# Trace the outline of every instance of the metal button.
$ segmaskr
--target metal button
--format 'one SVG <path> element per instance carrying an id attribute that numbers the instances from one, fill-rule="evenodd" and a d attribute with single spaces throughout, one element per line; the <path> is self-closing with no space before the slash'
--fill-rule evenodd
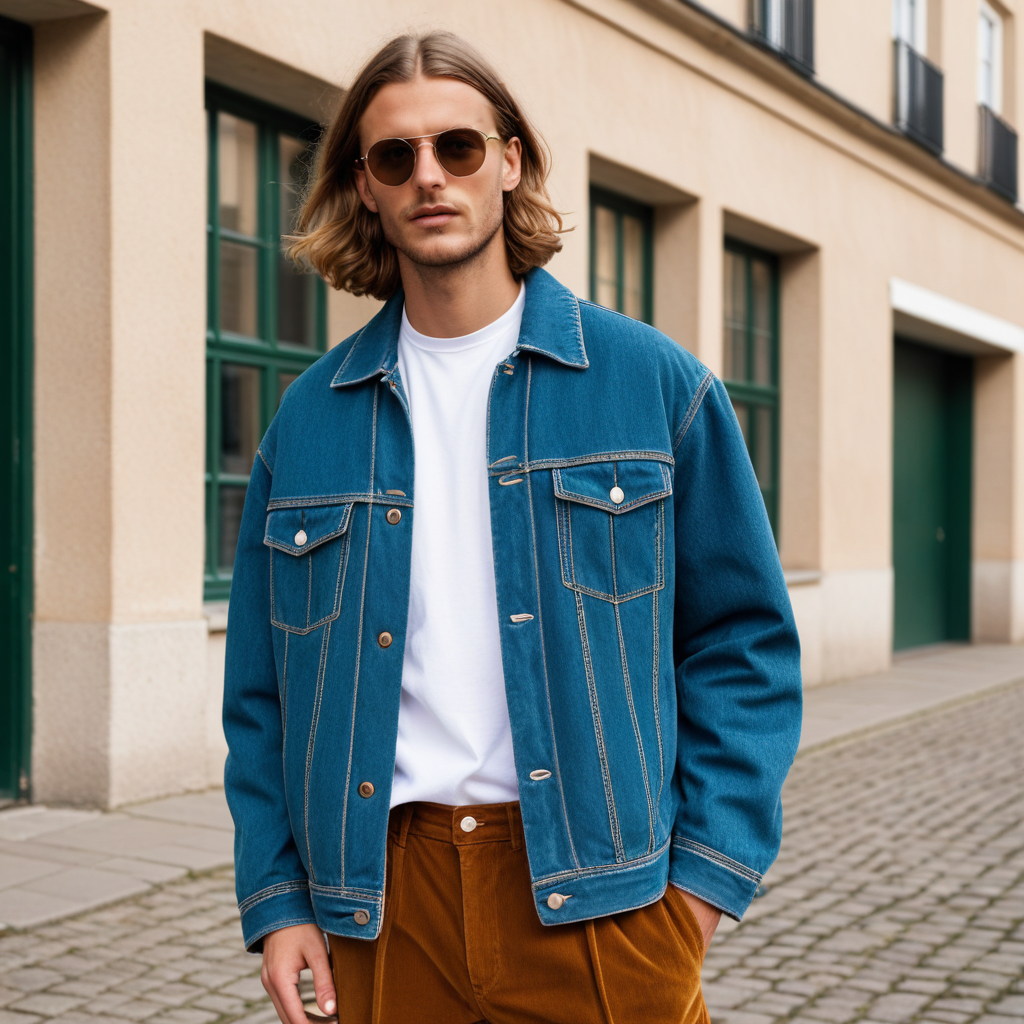
<path id="1" fill-rule="evenodd" d="M 460 822 L 460 827 L 464 832 L 469 833 L 473 831 L 477 828 L 478 824 L 477 820 L 471 816 L 465 816 Z"/>
<path id="2" fill-rule="evenodd" d="M 296 546 L 302 546 L 306 544 L 308 538 L 306 532 L 301 529 L 294 535 L 294 542 Z"/>
<path id="3" fill-rule="evenodd" d="M 548 896 L 546 903 L 551 910 L 557 910 L 561 908 L 569 897 L 558 893 L 553 893 Z"/>
<path id="4" fill-rule="evenodd" d="M 542 769 L 531 771 L 530 776 L 529 776 L 531 780 L 538 781 L 544 780 L 550 778 L 552 773 L 548 770 Z"/>
<path id="5" fill-rule="evenodd" d="M 624 492 L 620 487 L 616 485 L 611 490 L 609 493 L 610 498 L 613 503 L 618 504 L 624 500 Z"/>
<path id="6" fill-rule="evenodd" d="M 394 525 L 400 522 L 402 515 L 401 510 L 397 508 L 390 508 L 386 514 L 386 519 L 388 523 Z"/>
<path id="7" fill-rule="evenodd" d="M 375 789 L 372 783 L 367 781 L 365 781 L 359 784 L 358 789 L 359 794 L 361 797 L 368 798 L 374 794 Z"/>
<path id="8" fill-rule="evenodd" d="M 353 917 L 354 921 L 357 925 L 363 926 L 369 923 L 370 919 L 370 913 L 364 909 L 355 910 Z"/>
<path id="9" fill-rule="evenodd" d="M 392 635 L 386 631 L 382 631 L 378 637 L 378 643 L 382 648 L 386 648 L 390 646 L 393 640 Z"/>

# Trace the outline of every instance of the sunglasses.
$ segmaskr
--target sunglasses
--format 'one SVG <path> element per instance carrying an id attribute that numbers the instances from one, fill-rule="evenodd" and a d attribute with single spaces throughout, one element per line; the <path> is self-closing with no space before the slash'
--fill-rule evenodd
<path id="1" fill-rule="evenodd" d="M 418 149 L 426 144 L 432 146 L 437 161 L 448 174 L 461 177 L 471 175 L 480 169 L 486 157 L 486 142 L 491 140 L 502 141 L 497 137 L 488 136 L 485 132 L 470 128 L 453 128 L 433 135 L 410 138 L 387 138 L 374 143 L 365 156 L 357 158 L 356 163 L 369 170 L 377 181 L 388 186 L 398 186 L 407 182 L 413 174 Z M 417 142 L 414 147 L 414 139 L 434 140 Z"/>

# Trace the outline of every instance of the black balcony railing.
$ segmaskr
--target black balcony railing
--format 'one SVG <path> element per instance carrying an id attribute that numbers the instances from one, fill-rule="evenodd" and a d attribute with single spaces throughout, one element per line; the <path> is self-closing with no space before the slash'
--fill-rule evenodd
<path id="1" fill-rule="evenodd" d="M 981 105 L 979 109 L 979 139 L 980 145 L 979 164 L 980 176 L 988 187 L 1015 204 L 1018 194 L 1017 183 L 1018 179 L 1017 134 L 1012 128 L 987 106 Z"/>
<path id="2" fill-rule="evenodd" d="M 770 46 L 803 73 L 814 74 L 814 0 L 750 0 L 750 19 L 752 32 Z"/>
<path id="3" fill-rule="evenodd" d="M 938 68 L 903 41 L 895 40 L 895 110 L 894 115 L 896 126 L 908 136 L 937 155 L 943 151 L 943 74 Z"/>

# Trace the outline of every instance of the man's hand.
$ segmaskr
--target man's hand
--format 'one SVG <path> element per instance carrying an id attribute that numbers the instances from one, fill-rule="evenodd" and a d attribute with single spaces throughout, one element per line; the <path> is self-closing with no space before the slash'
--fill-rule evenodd
<path id="1" fill-rule="evenodd" d="M 315 924 L 302 924 L 276 930 L 264 938 L 261 980 L 283 1024 L 308 1024 L 298 988 L 300 970 L 308 967 L 312 971 L 317 1005 L 326 1016 L 333 1016 L 337 1011 L 335 991 L 324 936 Z"/>
<path id="2" fill-rule="evenodd" d="M 702 931 L 705 953 L 720 920 L 722 912 L 710 904 L 685 890 L 681 890 L 681 894 L 693 913 Z"/>

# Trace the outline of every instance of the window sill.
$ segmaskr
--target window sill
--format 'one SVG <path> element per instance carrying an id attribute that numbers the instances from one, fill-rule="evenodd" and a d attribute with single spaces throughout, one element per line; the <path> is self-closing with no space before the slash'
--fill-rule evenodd
<path id="1" fill-rule="evenodd" d="M 817 570 L 784 570 L 785 581 L 788 587 L 817 584 L 822 580 L 822 572 Z"/>
<path id="2" fill-rule="evenodd" d="M 208 633 L 212 634 L 226 632 L 228 616 L 228 600 L 204 602 L 203 610 L 208 626 Z"/>

